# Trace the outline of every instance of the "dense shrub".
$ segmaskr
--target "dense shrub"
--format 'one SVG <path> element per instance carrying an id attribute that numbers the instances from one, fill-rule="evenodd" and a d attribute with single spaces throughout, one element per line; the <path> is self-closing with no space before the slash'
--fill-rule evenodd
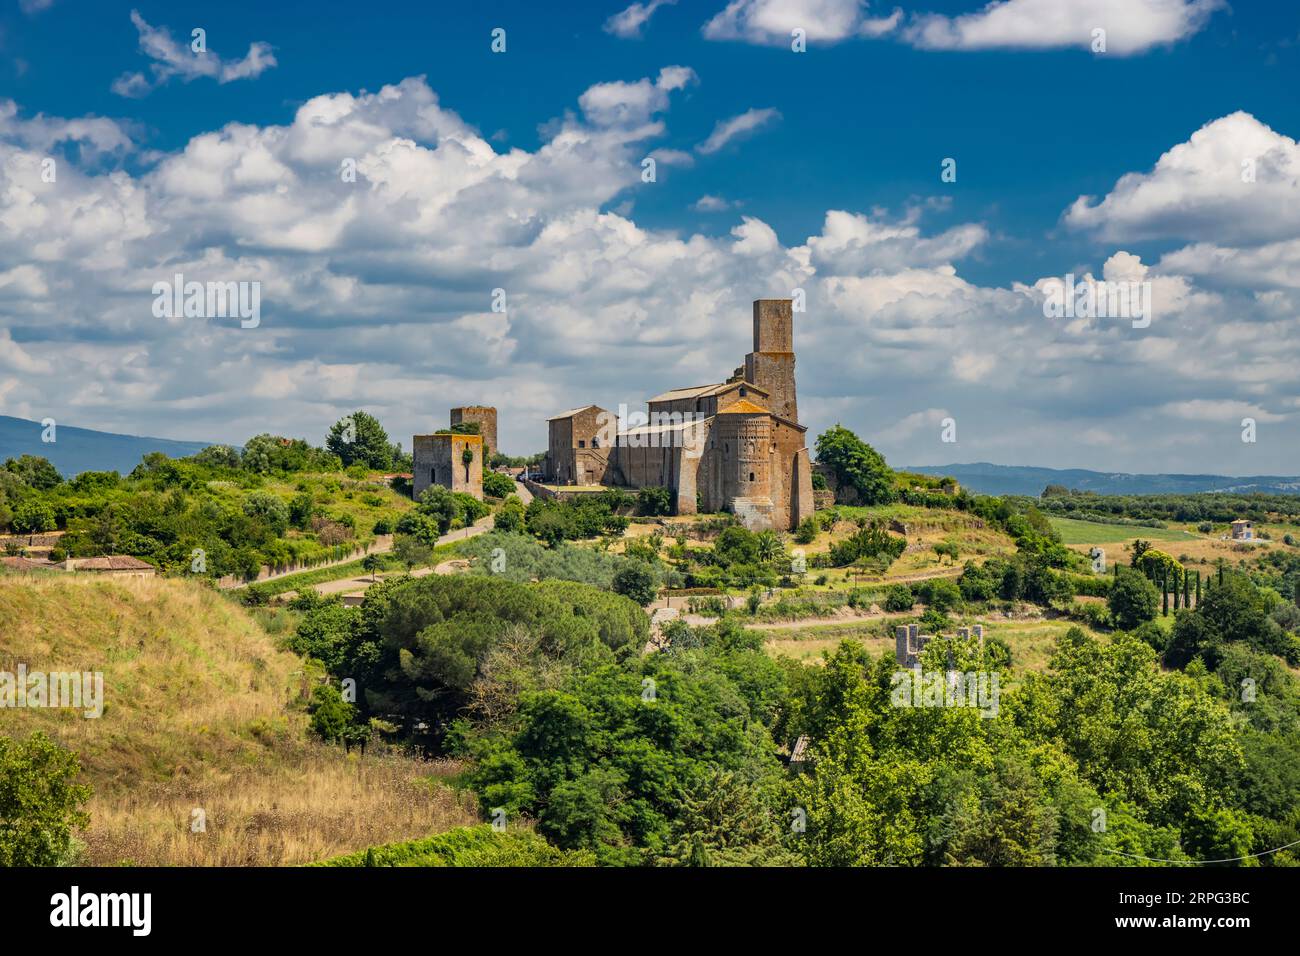
<path id="1" fill-rule="evenodd" d="M 632 560 L 616 571 L 613 578 L 612 585 L 614 592 L 625 596 L 642 606 L 648 605 L 655 599 L 657 592 L 654 573 L 648 565 L 638 560 Z"/>
<path id="2" fill-rule="evenodd" d="M 482 487 L 485 495 L 500 498 L 504 498 L 515 493 L 516 488 L 514 480 L 507 475 L 488 470 L 483 473 Z"/>
<path id="3" fill-rule="evenodd" d="M 886 593 L 884 609 L 889 612 L 902 612 L 911 610 L 916 602 L 911 588 L 904 584 L 896 584 L 891 586 Z"/>
<path id="4" fill-rule="evenodd" d="M 906 547 L 905 539 L 888 533 L 881 522 L 877 520 L 863 525 L 851 536 L 832 545 L 829 556 L 832 566 L 841 567 L 865 560 L 878 562 L 878 569 L 882 572 L 903 553 Z"/>
<path id="5" fill-rule="evenodd" d="M 425 839 L 374 847 L 355 853 L 330 859 L 317 865 L 336 867 L 519 867 L 594 866 L 596 858 L 589 852 L 559 850 L 531 831 L 521 829 L 498 831 L 486 825 L 456 829 Z"/>
<path id="6" fill-rule="evenodd" d="M 636 498 L 636 504 L 637 514 L 645 516 L 663 516 L 672 514 L 674 510 L 674 502 L 672 490 L 666 487 L 652 486 L 639 489 Z"/>
<path id="7" fill-rule="evenodd" d="M 90 789 L 75 782 L 79 772 L 79 762 L 75 753 L 64 749 L 41 733 L 34 733 L 23 742 L 0 735 L 0 867 L 46 867 L 69 863 L 74 830 L 89 824 L 89 818 L 80 808 L 90 796 Z"/>
<path id="8" fill-rule="evenodd" d="M 1127 568 L 1120 568 L 1108 598 L 1108 604 L 1117 627 L 1130 630 L 1155 617 L 1160 607 L 1160 593 L 1145 575 Z"/>

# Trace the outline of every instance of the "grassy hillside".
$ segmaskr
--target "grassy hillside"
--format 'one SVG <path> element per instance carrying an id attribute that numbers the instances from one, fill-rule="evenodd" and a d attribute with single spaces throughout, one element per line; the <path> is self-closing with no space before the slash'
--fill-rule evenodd
<path id="1" fill-rule="evenodd" d="M 319 676 L 306 670 L 301 659 L 281 649 L 248 613 L 192 581 L 155 579 L 103 580 L 71 575 L 22 576 L 0 575 L 0 669 L 100 671 L 104 674 L 104 713 L 92 720 L 66 709 L 0 709 L 0 733 L 21 737 L 40 729 L 80 754 L 84 781 L 93 787 L 84 861 L 93 864 L 295 864 L 353 851 L 379 843 L 421 837 L 476 820 L 469 807 L 440 782 L 458 768 L 369 752 L 364 759 L 308 740 L 302 701 Z M 206 833 L 190 832 L 195 809 L 206 813 Z"/>

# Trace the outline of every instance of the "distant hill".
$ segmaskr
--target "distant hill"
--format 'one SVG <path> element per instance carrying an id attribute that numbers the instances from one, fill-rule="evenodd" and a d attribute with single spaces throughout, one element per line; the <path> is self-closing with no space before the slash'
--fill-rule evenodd
<path id="1" fill-rule="evenodd" d="M 1028 466 L 1010 466 L 979 462 L 938 466 L 910 466 L 903 470 L 929 475 L 954 477 L 962 487 L 974 492 L 997 495 L 1009 494 L 1038 496 L 1048 484 L 1062 485 L 1067 488 L 1104 494 L 1126 494 L 1131 495 L 1217 492 L 1244 493 L 1300 494 L 1300 477 L 1272 476 L 1233 477 L 1207 474 L 1138 474 L 1101 472 L 1082 469 L 1058 469 Z"/>
<path id="2" fill-rule="evenodd" d="M 135 468 L 146 453 L 160 452 L 174 458 L 192 455 L 214 443 L 208 442 L 180 441 L 109 433 L 58 424 L 55 435 L 56 441 L 49 443 L 41 441 L 42 429 L 41 423 L 0 415 L 0 462 L 8 458 L 28 454 L 45 457 L 67 478 L 85 471 L 117 471 L 125 475 Z"/>

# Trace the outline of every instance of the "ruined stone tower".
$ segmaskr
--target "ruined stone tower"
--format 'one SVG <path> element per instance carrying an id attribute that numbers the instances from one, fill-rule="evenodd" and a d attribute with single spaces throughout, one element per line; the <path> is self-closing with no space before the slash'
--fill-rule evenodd
<path id="1" fill-rule="evenodd" d="M 770 394 L 769 407 L 773 413 L 792 422 L 798 422 L 795 382 L 795 356 L 793 348 L 793 302 L 789 299 L 760 299 L 753 302 L 753 351 L 745 357 L 744 378 L 765 390 Z"/>
<path id="2" fill-rule="evenodd" d="M 490 461 L 491 455 L 499 451 L 497 440 L 497 411 L 495 407 L 475 405 L 451 408 L 450 413 L 450 426 L 455 426 L 467 423 L 478 423 L 484 444 L 484 455 Z"/>
<path id="3" fill-rule="evenodd" d="M 456 434 L 447 430 L 428 435 L 413 435 L 413 497 L 417 500 L 428 487 L 435 484 L 482 499 L 482 478 L 484 462 L 484 445 L 482 436 L 471 434 Z"/>

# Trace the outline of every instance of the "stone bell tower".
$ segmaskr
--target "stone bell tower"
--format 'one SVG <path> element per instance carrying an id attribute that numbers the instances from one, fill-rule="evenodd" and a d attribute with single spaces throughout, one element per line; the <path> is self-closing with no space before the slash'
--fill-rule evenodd
<path id="1" fill-rule="evenodd" d="M 745 358 L 745 379 L 768 391 L 770 395 L 769 405 L 773 413 L 792 422 L 798 422 L 795 377 L 795 354 L 793 348 L 793 301 L 789 299 L 760 299 L 753 302 L 753 350 Z"/>

